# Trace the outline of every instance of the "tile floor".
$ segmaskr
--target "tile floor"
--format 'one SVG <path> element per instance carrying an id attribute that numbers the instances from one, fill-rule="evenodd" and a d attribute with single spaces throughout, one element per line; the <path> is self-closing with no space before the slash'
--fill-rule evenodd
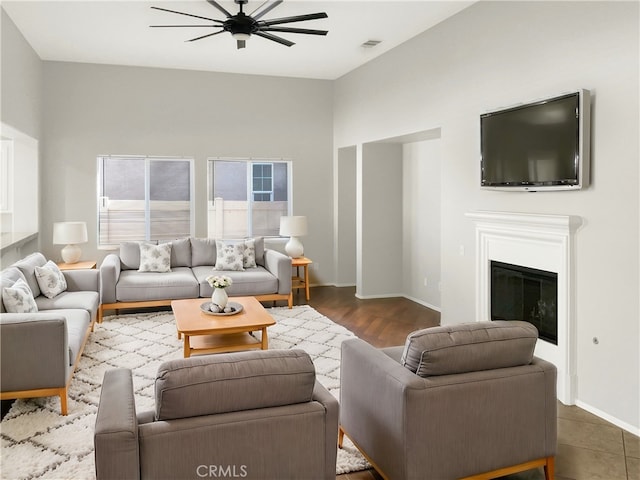
<path id="1" fill-rule="evenodd" d="M 633 435 L 578 407 L 566 406 L 558 403 L 558 452 L 556 458 L 556 480 L 640 480 L 640 438 Z M 381 480 L 380 476 L 372 470 L 338 476 L 337 480 Z M 542 468 L 502 478 L 510 480 L 545 480 Z"/>

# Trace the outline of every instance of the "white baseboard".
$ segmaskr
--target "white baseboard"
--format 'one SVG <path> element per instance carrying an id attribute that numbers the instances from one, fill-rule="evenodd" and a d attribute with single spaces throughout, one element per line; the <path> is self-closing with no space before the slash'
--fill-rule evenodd
<path id="1" fill-rule="evenodd" d="M 309 284 L 310 288 L 315 287 L 340 287 L 338 288 L 345 287 L 353 287 L 356 285 L 354 284 L 345 284 L 325 283 L 311 283 Z"/>
<path id="2" fill-rule="evenodd" d="M 394 294 L 372 295 L 361 295 L 356 293 L 356 297 L 360 299 L 371 299 L 394 298 L 399 298 L 397 297 L 405 298 L 409 300 L 431 309 L 438 312 L 441 312 L 441 308 L 424 301 L 418 299 L 407 295 L 398 293 Z"/>
<path id="3" fill-rule="evenodd" d="M 404 295 L 404 298 L 408 298 L 407 299 L 424 306 L 440 313 L 441 313 L 441 307 L 436 306 L 429 303 L 416 298 L 410 296 Z"/>
<path id="4" fill-rule="evenodd" d="M 356 293 L 355 296 L 360 299 L 374 299 L 387 298 L 391 298 L 404 297 L 404 295 L 399 293 L 395 293 L 379 295 L 361 295 Z"/>
<path id="5" fill-rule="evenodd" d="M 623 421 L 586 403 L 576 399 L 575 404 L 584 410 L 597 416 L 637 436 L 640 436 L 640 427 L 634 426 Z"/>

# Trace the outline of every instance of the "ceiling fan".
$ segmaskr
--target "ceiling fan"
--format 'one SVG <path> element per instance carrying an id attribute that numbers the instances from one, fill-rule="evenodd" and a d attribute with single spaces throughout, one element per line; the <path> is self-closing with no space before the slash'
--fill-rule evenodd
<path id="1" fill-rule="evenodd" d="M 262 37 L 289 47 L 295 43 L 269 32 L 295 33 L 317 35 L 326 35 L 329 31 L 321 30 L 285 27 L 279 25 L 284 24 L 324 18 L 328 17 L 325 12 L 286 17 L 269 20 L 259 20 L 266 14 L 283 2 L 283 0 L 267 0 L 247 16 L 243 11 L 243 7 L 249 0 L 234 0 L 239 6 L 239 12 L 233 15 L 217 2 L 213 0 L 207 0 L 207 2 L 224 14 L 227 20 L 220 20 L 168 9 L 159 7 L 150 7 L 153 9 L 183 15 L 213 22 L 213 24 L 195 25 L 150 25 L 155 28 L 169 28 L 196 27 L 215 28 L 219 30 L 187 40 L 191 42 L 213 36 L 225 32 L 229 32 L 237 42 L 237 49 L 245 48 L 247 40 L 253 35 Z"/>

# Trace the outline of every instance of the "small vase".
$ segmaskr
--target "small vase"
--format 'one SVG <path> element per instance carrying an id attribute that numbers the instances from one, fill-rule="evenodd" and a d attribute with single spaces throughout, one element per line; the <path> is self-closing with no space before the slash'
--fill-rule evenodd
<path id="1" fill-rule="evenodd" d="M 228 296 L 226 292 L 225 288 L 214 288 L 211 298 L 212 303 L 217 305 L 220 309 L 224 309 L 227 305 L 228 301 Z"/>

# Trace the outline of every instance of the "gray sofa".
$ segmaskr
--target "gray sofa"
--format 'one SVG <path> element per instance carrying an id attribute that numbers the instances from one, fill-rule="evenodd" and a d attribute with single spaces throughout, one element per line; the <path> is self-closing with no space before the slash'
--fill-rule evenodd
<path id="1" fill-rule="evenodd" d="M 42 294 L 35 273 L 36 267 L 42 267 L 48 262 L 41 253 L 33 253 L 0 272 L 2 290 L 13 287 L 19 279 L 26 281 L 37 306 L 37 312 L 25 313 L 7 313 L 4 302 L 0 302 L 0 369 L 1 399 L 27 398 L 56 395 L 60 397 L 62 415 L 67 415 L 67 392 L 74 372 L 99 311 L 99 274 L 97 270 L 75 270 L 62 272 L 66 282 L 66 290 L 49 299 Z"/>
<path id="2" fill-rule="evenodd" d="M 556 369 L 554 365 L 533 356 L 537 335 L 535 327 L 527 322 L 472 322 L 472 323 L 426 329 L 409 334 L 405 346 L 378 349 L 359 339 L 346 340 L 342 345 L 339 444 L 346 433 L 371 462 L 383 478 L 402 480 L 481 478 L 498 478 L 509 474 L 543 466 L 546 479 L 552 479 L 557 443 Z"/>
<path id="3" fill-rule="evenodd" d="M 335 480 L 337 448 L 338 402 L 315 378 L 315 370 L 309 355 L 301 350 L 266 350 L 197 357 L 168 361 L 159 367 L 155 383 L 155 411 L 136 413 L 131 372 L 127 369 L 111 370 L 105 373 L 94 433 L 96 479 L 175 479 L 230 478 L 294 480 L 302 479 Z"/>
<path id="4" fill-rule="evenodd" d="M 98 322 L 102 320 L 103 310 L 117 310 L 121 309 L 170 305 L 172 300 L 189 298 L 210 297 L 213 290 L 205 278 L 213 274 L 230 276 L 234 284 L 227 288 L 228 296 L 254 296 L 261 301 L 287 300 L 288 306 L 292 307 L 291 282 L 292 273 L 290 257 L 274 250 L 264 248 L 264 238 L 255 238 L 255 255 L 256 267 L 245 269 L 241 271 L 213 270 L 217 260 L 216 239 L 204 239 L 191 237 L 171 241 L 171 272 L 139 272 L 140 265 L 140 242 L 122 242 L 119 255 L 113 254 L 107 255 L 100 266 L 100 283 L 101 305 Z"/>

